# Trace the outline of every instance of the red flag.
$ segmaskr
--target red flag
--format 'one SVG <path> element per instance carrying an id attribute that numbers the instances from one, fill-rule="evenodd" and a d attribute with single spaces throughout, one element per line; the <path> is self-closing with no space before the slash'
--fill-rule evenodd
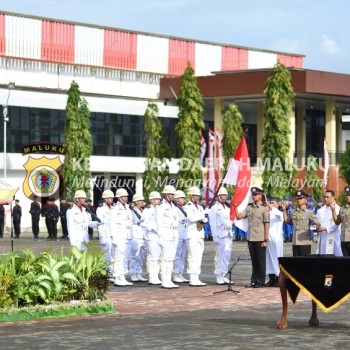
<path id="1" fill-rule="evenodd" d="M 323 175 L 323 190 L 325 191 L 327 188 L 328 179 L 329 163 L 329 154 L 327 148 L 327 142 L 325 138 L 324 140 L 324 146 L 323 163 L 324 172 Z"/>
<path id="2" fill-rule="evenodd" d="M 250 160 L 246 143 L 245 136 L 243 136 L 234 155 L 230 162 L 229 167 L 224 179 L 223 178 L 223 183 L 231 184 L 236 186 L 233 198 L 231 201 L 231 205 L 230 216 L 231 220 L 235 220 L 235 213 L 234 206 L 237 206 L 239 212 L 241 212 L 247 207 L 250 196 L 251 176 Z"/>

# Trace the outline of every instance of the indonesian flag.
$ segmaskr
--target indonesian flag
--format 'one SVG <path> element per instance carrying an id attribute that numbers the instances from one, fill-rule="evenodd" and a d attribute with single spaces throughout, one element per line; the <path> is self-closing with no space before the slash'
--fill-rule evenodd
<path id="1" fill-rule="evenodd" d="M 230 219 L 235 221 L 235 213 L 234 206 L 237 206 L 238 211 L 241 212 L 245 209 L 248 204 L 250 198 L 251 176 L 250 160 L 246 143 L 245 136 L 243 136 L 234 155 L 229 164 L 229 168 L 223 180 L 223 184 L 224 183 L 236 186 L 233 198 L 231 201 Z M 244 220 L 238 220 L 237 223 L 242 221 Z M 247 230 L 242 228 L 245 232 Z"/>
<path id="2" fill-rule="evenodd" d="M 329 154 L 327 148 L 327 142 L 325 138 L 324 140 L 324 146 L 323 163 L 324 172 L 323 175 L 323 190 L 325 191 L 327 188 L 328 180 L 329 162 Z"/>

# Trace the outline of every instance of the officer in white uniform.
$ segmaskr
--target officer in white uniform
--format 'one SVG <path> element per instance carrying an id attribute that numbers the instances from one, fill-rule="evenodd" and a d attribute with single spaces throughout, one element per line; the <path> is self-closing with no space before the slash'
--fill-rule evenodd
<path id="1" fill-rule="evenodd" d="M 76 247 L 80 250 L 85 251 L 87 248 L 87 244 L 89 241 L 88 227 L 98 227 L 99 223 L 96 221 L 92 221 L 91 215 L 87 212 L 85 207 L 83 205 L 87 197 L 85 191 L 81 190 L 77 190 L 74 195 L 75 203 L 67 212 L 67 225 L 69 240 L 71 245 Z"/>
<path id="2" fill-rule="evenodd" d="M 226 277 L 231 257 L 233 235 L 232 228 L 233 222 L 230 218 L 230 209 L 226 202 L 228 195 L 227 189 L 221 186 L 218 192 L 218 200 L 212 207 L 209 212 L 209 222 L 213 238 L 216 248 L 216 254 L 214 260 L 214 273 L 216 277 L 217 284 L 221 285 L 226 283 L 230 283 L 230 280 Z"/>
<path id="3" fill-rule="evenodd" d="M 96 211 L 97 217 L 105 224 L 98 227 L 99 239 L 101 249 L 105 252 L 105 256 L 104 260 L 111 265 L 112 263 L 112 238 L 113 226 L 112 219 L 114 207 L 113 201 L 114 195 L 111 190 L 106 190 L 102 193 L 102 197 L 104 201 L 103 205 L 98 207 Z M 108 270 L 112 275 L 112 266 L 109 266 Z"/>
<path id="4" fill-rule="evenodd" d="M 163 197 L 163 202 L 159 205 L 157 215 L 157 223 L 159 239 L 159 243 L 161 248 L 161 256 L 160 256 L 162 288 L 170 289 L 180 287 L 172 282 L 172 274 L 178 241 L 178 234 L 179 216 L 177 207 L 173 202 L 176 189 L 170 185 L 165 185 L 162 191 Z"/>
<path id="5" fill-rule="evenodd" d="M 187 222 L 188 224 L 186 233 L 187 237 L 188 259 L 188 267 L 187 271 L 190 275 L 190 286 L 204 286 L 207 284 L 200 281 L 199 276 L 201 272 L 201 266 L 204 249 L 204 235 L 203 224 L 209 221 L 205 216 L 206 212 L 200 204 L 199 199 L 200 201 L 201 192 L 199 188 L 195 186 L 189 188 L 188 193 L 190 200 L 184 207 L 187 214 Z"/>
<path id="6" fill-rule="evenodd" d="M 131 245 L 130 266 L 131 282 L 146 282 L 149 280 L 142 276 L 144 260 L 146 255 L 147 243 L 145 237 L 145 230 L 140 225 L 145 203 L 144 197 L 136 193 L 133 197 L 133 204 L 131 208 L 133 220 L 133 237 Z"/>
<path id="7" fill-rule="evenodd" d="M 154 285 L 160 285 L 161 283 L 159 278 L 160 266 L 160 260 L 161 248 L 159 242 L 159 238 L 157 224 L 157 213 L 158 207 L 160 203 L 161 197 L 160 193 L 156 191 L 152 191 L 149 195 L 150 204 L 143 212 L 140 225 L 145 229 L 146 238 L 147 242 L 147 248 L 146 263 L 147 269 L 149 276 L 149 284 Z"/>
<path id="8" fill-rule="evenodd" d="M 266 285 L 269 287 L 278 287 L 278 277 L 280 273 L 279 263 L 278 258 L 283 256 L 283 212 L 279 210 L 279 202 L 277 198 L 271 198 L 267 203 L 270 213 L 269 238 L 269 242 L 266 251 L 266 274 L 269 275 L 269 280 Z"/>
<path id="9" fill-rule="evenodd" d="M 187 229 L 187 214 L 183 207 L 186 203 L 186 196 L 184 192 L 178 189 L 175 193 L 174 200 L 176 204 L 178 209 L 179 219 L 179 232 L 177 249 L 175 257 L 174 267 L 173 274 L 173 281 L 177 283 L 187 283 L 190 281 L 184 277 L 183 274 L 185 270 L 185 267 L 187 255 L 187 237 L 186 233 Z"/>
<path id="10" fill-rule="evenodd" d="M 114 286 L 130 286 L 134 284 L 126 280 L 125 276 L 128 272 L 128 266 L 130 257 L 132 237 L 132 214 L 127 202 L 128 198 L 128 194 L 125 189 L 120 188 L 116 192 L 115 196 L 118 200 L 114 208 L 112 221 L 114 225 L 112 234 L 113 254 L 113 268 Z"/>

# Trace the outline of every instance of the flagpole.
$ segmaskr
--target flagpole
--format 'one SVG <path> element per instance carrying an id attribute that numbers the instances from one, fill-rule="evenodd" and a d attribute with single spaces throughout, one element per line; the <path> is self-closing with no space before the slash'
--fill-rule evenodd
<path id="1" fill-rule="evenodd" d="M 209 210 L 211 208 L 215 201 L 215 199 L 217 196 L 217 194 L 222 186 L 223 182 L 223 181 L 225 178 L 227 174 L 229 167 L 227 167 L 224 175 L 221 179 L 219 184 L 216 190 L 213 198 L 209 206 Z M 241 141 L 243 137 L 245 138 L 248 132 L 248 129 L 246 129 L 243 134 L 241 139 Z"/>

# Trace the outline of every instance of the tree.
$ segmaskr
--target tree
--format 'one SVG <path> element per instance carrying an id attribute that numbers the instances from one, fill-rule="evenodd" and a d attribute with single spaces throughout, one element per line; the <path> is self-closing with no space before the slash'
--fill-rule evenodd
<path id="1" fill-rule="evenodd" d="M 164 182 L 168 182 L 169 172 L 168 160 L 171 160 L 171 153 L 168 145 L 164 127 L 160 121 L 158 116 L 159 112 L 158 107 L 153 101 L 149 101 L 146 111 L 144 115 L 145 119 L 144 130 L 144 137 L 146 145 L 146 156 L 147 158 L 145 162 L 146 169 L 143 175 L 143 193 L 145 197 L 148 197 L 149 193 L 156 190 L 159 191 L 164 186 Z"/>
<path id="2" fill-rule="evenodd" d="M 223 130 L 222 151 L 224 159 L 224 164 L 226 168 L 236 149 L 243 135 L 243 130 L 242 125 L 243 121 L 243 117 L 238 108 L 235 104 L 230 104 L 227 108 L 223 116 Z"/>
<path id="3" fill-rule="evenodd" d="M 64 142 L 66 146 L 66 153 L 62 173 L 65 185 L 72 193 L 79 189 L 89 193 L 91 185 L 90 158 L 93 146 L 91 133 L 90 132 L 90 113 L 87 101 L 83 98 L 80 95 L 79 85 L 74 81 L 73 81 L 68 92 L 68 96 L 66 108 L 66 116 L 64 128 L 65 132 Z"/>
<path id="4" fill-rule="evenodd" d="M 236 104 L 230 104 L 227 108 L 223 115 L 223 129 L 222 152 L 224 160 L 224 168 L 227 169 L 229 162 L 236 150 L 243 134 L 243 130 L 242 125 L 243 121 L 243 117 L 238 108 Z M 232 196 L 234 191 L 234 186 L 230 185 L 226 185 L 226 188 L 230 196 Z"/>
<path id="5" fill-rule="evenodd" d="M 194 74 L 194 71 L 189 61 L 182 77 L 182 83 L 177 101 L 179 107 L 178 120 L 176 127 L 178 138 L 179 155 L 181 159 L 180 164 L 180 169 L 178 173 L 178 188 L 181 189 L 194 185 L 199 186 L 202 182 L 202 173 L 200 161 L 200 136 L 201 131 L 204 127 L 204 123 L 202 115 L 204 102 L 201 94 L 197 85 L 197 80 Z"/>
<path id="6" fill-rule="evenodd" d="M 323 196 L 322 180 L 321 179 L 317 174 L 318 164 L 317 160 L 314 156 L 310 155 L 309 155 L 307 159 L 307 166 L 305 175 L 304 180 L 305 178 L 305 191 L 311 196 L 315 199 L 321 199 Z"/>
<path id="7" fill-rule="evenodd" d="M 339 168 L 341 176 L 345 179 L 346 183 L 350 184 L 350 143 L 348 143 L 345 151 L 342 156 L 340 160 L 340 166 Z"/>
<path id="8" fill-rule="evenodd" d="M 284 65 L 278 62 L 273 69 L 265 84 L 264 94 L 265 96 L 265 119 L 264 126 L 265 134 L 262 141 L 262 152 L 264 164 L 269 164 L 269 166 L 265 166 L 263 173 L 264 188 L 268 196 L 277 197 L 284 197 L 290 194 L 292 181 L 290 181 L 294 175 L 293 166 L 289 163 L 288 156 L 290 148 L 290 136 L 291 132 L 288 114 L 291 109 L 291 101 L 295 94 L 291 82 L 291 75 Z"/>

